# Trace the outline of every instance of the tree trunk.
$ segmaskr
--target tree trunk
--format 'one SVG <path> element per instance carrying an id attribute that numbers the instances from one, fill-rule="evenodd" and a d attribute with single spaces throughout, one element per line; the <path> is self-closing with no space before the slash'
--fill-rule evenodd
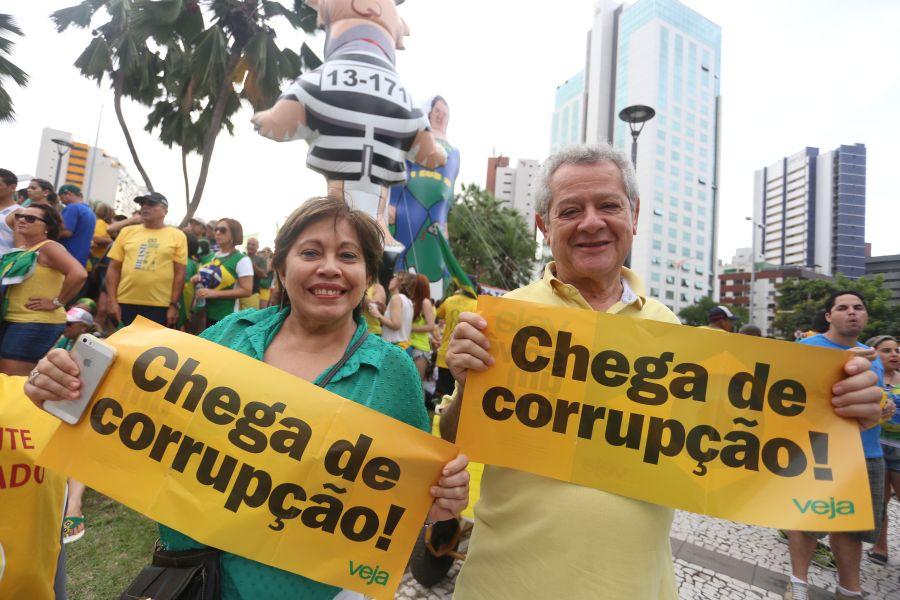
<path id="1" fill-rule="evenodd" d="M 122 90 L 124 74 L 118 73 L 114 81 L 114 105 L 115 113 L 121 129 L 123 133 L 134 164 L 142 178 L 145 186 L 150 192 L 154 191 L 152 184 L 139 158 L 133 141 L 123 115 L 121 107 Z"/>
<path id="2" fill-rule="evenodd" d="M 220 132 L 229 95 L 234 93 L 232 81 L 233 73 L 240 58 L 242 48 L 234 48 L 231 53 L 219 91 L 209 128 L 205 135 L 202 150 L 202 161 L 193 195 L 188 205 L 186 214 L 180 226 L 185 226 L 195 213 L 201 200 L 208 174 L 211 158 L 215 145 L 217 137 Z"/>
<path id="3" fill-rule="evenodd" d="M 184 189 L 185 194 L 186 210 L 190 209 L 190 198 L 189 180 L 187 168 L 187 151 L 182 148 L 182 166 Z"/>

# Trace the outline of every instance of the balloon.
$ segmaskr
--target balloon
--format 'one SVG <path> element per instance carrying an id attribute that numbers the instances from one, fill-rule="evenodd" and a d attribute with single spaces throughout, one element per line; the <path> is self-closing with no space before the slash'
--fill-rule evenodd
<path id="1" fill-rule="evenodd" d="M 432 297 L 441 298 L 451 278 L 451 274 L 435 226 L 446 238 L 448 213 L 454 200 L 455 181 L 460 167 L 460 152 L 446 141 L 446 129 L 449 118 L 449 106 L 442 96 L 434 96 L 425 106 L 435 136 L 448 155 L 445 165 L 430 169 L 411 162 L 407 164 L 409 175 L 406 185 L 392 187 L 390 203 L 394 211 L 394 237 L 405 246 L 398 259 L 394 269 L 401 270 L 413 268 L 419 273 L 426 275 L 430 281 Z"/>
<path id="2" fill-rule="evenodd" d="M 318 12 L 319 24 L 326 29 L 325 60 L 320 67 L 302 75 L 289 86 L 271 109 L 255 114 L 252 121 L 261 135 L 280 142 L 304 138 L 309 144 L 306 166 L 326 177 L 329 193 L 338 194 L 377 219 L 386 235 L 387 245 L 396 245 L 387 228 L 387 203 L 390 186 L 406 181 L 406 159 L 430 168 L 445 164 L 446 152 L 436 142 L 424 113 L 416 106 L 395 70 L 395 49 L 403 49 L 402 38 L 410 33 L 392 0 L 307 0 L 307 4 Z"/>

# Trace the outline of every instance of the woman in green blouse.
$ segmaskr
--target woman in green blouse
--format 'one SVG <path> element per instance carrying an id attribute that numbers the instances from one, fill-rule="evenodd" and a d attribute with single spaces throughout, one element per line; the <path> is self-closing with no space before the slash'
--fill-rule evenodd
<path id="1" fill-rule="evenodd" d="M 203 333 L 202 337 L 262 361 L 316 384 L 367 329 L 360 313 L 367 287 L 375 280 L 382 253 L 383 238 L 375 221 L 364 213 L 351 209 L 341 198 L 320 198 L 307 201 L 287 219 L 276 239 L 273 266 L 283 288 L 282 306 L 231 314 Z M 421 382 L 414 364 L 403 350 L 371 334 L 326 386 L 328 390 L 428 432 L 431 428 L 422 400 Z M 222 599 L 277 599 L 330 600 L 342 590 L 229 553 L 221 554 Z M 435 499 L 428 516 L 428 522 L 452 519 L 468 504 L 467 458 L 461 455 L 445 466 L 441 480 L 429 490 Z M 26 390 L 35 402 L 58 397 L 60 388 L 78 380 L 64 373 L 77 371 L 65 351 L 54 350 L 36 368 L 44 377 L 37 377 Z M 160 540 L 168 550 L 185 550 L 204 546 L 166 526 L 160 526 Z"/>

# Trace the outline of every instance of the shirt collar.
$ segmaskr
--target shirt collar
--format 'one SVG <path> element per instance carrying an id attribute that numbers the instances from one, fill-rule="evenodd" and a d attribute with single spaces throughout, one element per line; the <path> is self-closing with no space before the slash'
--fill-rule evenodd
<path id="1" fill-rule="evenodd" d="M 640 310 L 646 302 L 644 287 L 641 281 L 634 272 L 623 266 L 620 270 L 621 275 L 620 279 L 623 288 L 620 300 L 607 311 L 615 313 L 631 305 Z M 556 264 L 554 260 L 546 265 L 542 279 L 558 294 L 572 300 L 586 308 L 590 308 L 590 306 L 575 286 L 565 283 L 555 276 Z"/>
<path id="2" fill-rule="evenodd" d="M 286 307 L 277 311 L 270 312 L 266 310 L 252 312 L 245 317 L 251 323 L 244 331 L 252 350 L 251 356 L 259 360 L 263 360 L 266 350 L 283 325 L 290 312 L 290 307 Z M 375 368 L 380 368 L 383 353 L 378 352 L 377 345 L 379 340 L 376 336 L 370 335 L 332 379 L 332 384 L 357 372 L 362 364 L 367 364 Z M 363 319 L 358 319 L 356 331 L 349 342 L 347 348 L 351 347 L 367 330 L 367 325 Z M 316 383 L 329 371 L 330 367 L 316 378 Z"/>

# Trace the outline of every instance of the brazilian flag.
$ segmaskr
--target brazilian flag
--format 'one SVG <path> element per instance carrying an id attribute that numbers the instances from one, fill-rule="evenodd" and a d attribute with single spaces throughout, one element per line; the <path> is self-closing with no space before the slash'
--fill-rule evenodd
<path id="1" fill-rule="evenodd" d="M 34 273 L 37 264 L 38 252 L 35 250 L 15 250 L 0 256 L 0 298 L 2 298 L 2 304 L 0 304 L 0 315 L 5 315 L 7 307 L 6 289 L 10 286 L 20 283 L 29 277 Z"/>

